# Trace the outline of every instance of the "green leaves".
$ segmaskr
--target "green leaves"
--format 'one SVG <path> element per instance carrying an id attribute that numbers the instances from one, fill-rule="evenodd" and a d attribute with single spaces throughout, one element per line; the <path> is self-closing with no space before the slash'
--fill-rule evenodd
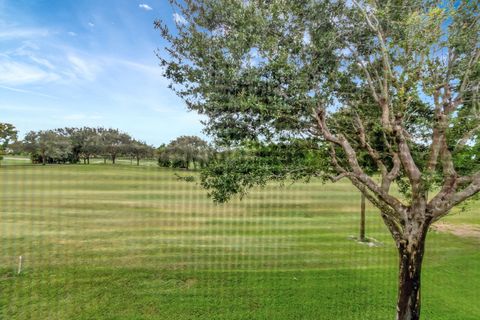
<path id="1" fill-rule="evenodd" d="M 233 153 L 239 159 L 230 158 L 204 174 L 205 188 L 223 190 L 217 198 L 222 201 L 237 192 L 243 194 L 248 188 L 276 178 L 288 179 L 297 171 L 303 176 L 332 173 L 332 167 L 325 164 L 333 156 L 328 152 L 309 154 L 303 146 L 299 152 L 293 146 L 302 141 L 320 146 L 325 143 L 327 132 L 318 122 L 318 113 L 325 114 L 325 126 L 336 139 L 329 139 L 337 156 L 336 171 L 361 172 L 370 175 L 394 171 L 389 178 L 407 183 L 403 189 L 407 192 L 414 171 L 427 171 L 423 185 L 417 191 L 445 181 L 447 172 L 472 173 L 478 159 L 472 154 L 478 141 L 477 129 L 479 104 L 478 94 L 480 86 L 480 30 L 478 1 L 398 1 L 287 1 L 277 0 L 267 1 L 193 0 L 184 2 L 171 1 L 187 22 L 170 31 L 161 20 L 155 24 L 169 44 L 157 52 L 166 77 L 172 81 L 172 86 L 187 103 L 188 108 L 206 116 L 205 129 L 221 147 L 242 148 L 251 143 L 257 144 L 255 152 L 275 147 L 270 152 L 256 157 Z M 280 157 L 280 151 L 288 156 L 290 147 L 304 157 L 301 161 L 293 156 Z M 443 169 L 448 153 L 452 153 L 453 169 Z M 435 155 L 445 135 L 447 143 L 440 157 Z M 401 168 L 395 168 L 395 159 L 403 152 Z M 353 150 L 340 143 L 343 138 Z M 457 148 L 458 141 L 464 141 L 462 148 Z M 313 157 L 324 157 L 316 164 Z M 357 162 L 361 168 L 353 168 Z M 429 169 L 429 160 L 434 167 Z"/>
<path id="2" fill-rule="evenodd" d="M 311 125 L 311 112 L 314 104 L 309 94 L 316 86 L 315 80 L 322 76 L 320 71 L 329 65 L 321 63 L 327 56 L 304 41 L 305 33 L 310 29 L 303 17 L 307 11 L 318 17 L 324 15 L 327 22 L 327 12 L 320 9 L 325 4 L 316 4 L 309 1 L 287 2 L 273 2 L 253 1 L 243 3 L 239 1 L 207 1 L 200 4 L 188 3 L 182 12 L 189 21 L 189 27 L 178 29 L 178 36 L 170 32 L 165 39 L 170 39 L 171 46 L 165 50 L 169 55 L 159 54 L 160 61 L 165 68 L 165 76 L 173 80 L 178 94 L 186 100 L 190 108 L 208 116 L 206 131 L 227 145 L 258 137 L 267 141 L 273 141 L 288 134 L 302 132 Z M 162 28 L 163 22 L 156 22 L 157 27 Z"/>
<path id="3" fill-rule="evenodd" d="M 17 133 L 18 133 L 14 125 L 13 125 L 9 123 L 0 123 L 0 150 L 5 150 L 8 146 L 12 142 L 16 141 L 17 137 Z"/>
<path id="4" fill-rule="evenodd" d="M 230 152 L 222 159 L 210 163 L 201 173 L 201 185 L 209 190 L 209 194 L 215 202 L 225 202 L 238 193 L 242 197 L 247 194 L 248 190 L 256 186 L 263 187 L 271 180 L 283 183 L 289 181 L 307 181 L 312 177 L 316 176 L 325 178 L 330 169 L 330 164 L 325 155 L 326 149 L 314 141 L 304 141 L 297 139 L 289 142 L 267 145 L 254 142 L 247 143 L 242 147 Z"/>
<path id="5" fill-rule="evenodd" d="M 197 164 L 203 167 L 210 161 L 214 153 L 213 149 L 207 142 L 196 136 L 181 136 L 171 141 L 167 146 L 163 145 L 157 149 L 158 159 L 159 165 L 166 167 L 173 166 L 188 169 L 191 162 L 196 169 Z"/>

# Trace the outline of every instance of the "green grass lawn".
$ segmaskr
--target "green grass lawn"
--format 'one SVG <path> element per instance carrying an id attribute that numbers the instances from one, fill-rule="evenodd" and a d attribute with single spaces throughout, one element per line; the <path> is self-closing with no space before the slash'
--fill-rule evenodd
<path id="1" fill-rule="evenodd" d="M 4 159 L 0 161 L 0 166 L 11 165 L 31 165 L 31 160 L 28 156 L 8 155 L 4 155 L 3 158 Z"/>
<path id="2" fill-rule="evenodd" d="M 0 200 L 0 319 L 314 319 L 394 319 L 396 298 L 397 259 L 394 244 L 373 207 L 368 207 L 367 235 L 383 242 L 382 246 L 372 248 L 348 239 L 358 233 L 360 195 L 346 182 L 323 185 L 319 182 L 254 190 L 244 201 L 235 200 L 226 205 L 214 206 L 197 184 L 177 181 L 173 171 L 146 165 L 138 166 L 120 165 L 4 166 L 0 168 L 1 189 Z M 429 232 L 424 270 L 422 315 L 424 319 L 480 319 L 480 239 L 476 237 L 459 237 L 449 233 Z M 480 225 L 479 203 L 471 203 L 465 212 L 458 211 L 446 220 L 451 224 Z M 22 274 L 16 274 L 19 255 L 24 259 Z"/>

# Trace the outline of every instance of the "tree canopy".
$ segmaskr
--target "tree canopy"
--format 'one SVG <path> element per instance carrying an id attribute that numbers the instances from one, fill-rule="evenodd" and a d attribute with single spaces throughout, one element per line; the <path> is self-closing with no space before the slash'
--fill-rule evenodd
<path id="1" fill-rule="evenodd" d="M 335 181 L 344 178 L 348 179 L 377 207 L 399 250 L 399 294 L 397 319 L 418 319 L 420 312 L 420 273 L 426 235 L 431 224 L 449 213 L 451 209 L 480 191 L 480 171 L 478 155 L 480 120 L 478 95 L 480 74 L 480 30 L 478 1 L 410 0 L 386 1 L 313 1 L 309 0 L 287 1 L 171 0 L 172 5 L 183 17 L 172 31 L 160 20 L 154 24 L 169 45 L 157 52 L 165 76 L 172 81 L 172 89 L 186 101 L 188 108 L 206 116 L 206 130 L 220 145 L 245 147 L 252 152 L 214 164 L 202 176 L 202 182 L 216 201 L 226 201 L 234 194 L 243 194 L 255 185 L 264 185 L 267 181 L 318 176 Z M 390 188 L 396 181 L 404 196 L 392 195 Z M 371 175 L 376 171 L 380 172 L 380 183 Z"/>
<path id="2" fill-rule="evenodd" d="M 212 147 L 207 142 L 196 136 L 181 136 L 171 141 L 168 145 L 164 145 L 157 149 L 158 159 L 160 165 L 168 167 L 169 166 L 188 169 L 192 163 L 195 169 L 197 166 L 204 167 L 209 162 L 213 155 L 214 151 Z"/>
<path id="3" fill-rule="evenodd" d="M 17 134 L 18 133 L 14 125 L 13 125 L 9 123 L 0 123 L 0 149 L 4 150 L 5 149 L 7 148 L 9 144 L 17 140 Z"/>
<path id="4" fill-rule="evenodd" d="M 8 147 L 17 140 L 17 134 L 18 133 L 14 125 L 13 125 L 9 123 L 0 123 L 0 161 L 3 160 L 3 155 Z"/>

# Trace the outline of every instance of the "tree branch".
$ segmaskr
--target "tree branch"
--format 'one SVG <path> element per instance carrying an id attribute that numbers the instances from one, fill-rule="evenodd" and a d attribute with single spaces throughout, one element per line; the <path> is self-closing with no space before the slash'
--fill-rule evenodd
<path id="1" fill-rule="evenodd" d="M 446 215 L 453 207 L 459 204 L 474 195 L 480 191 L 480 172 L 478 172 L 473 175 L 469 177 L 463 177 L 459 180 L 462 184 L 469 183 L 466 181 L 471 181 L 469 185 L 460 191 L 455 192 L 457 185 L 457 180 L 455 180 L 455 184 L 452 186 L 452 190 L 449 192 L 441 192 L 435 197 L 431 200 L 428 207 L 432 211 L 435 221 Z"/>
<path id="2" fill-rule="evenodd" d="M 347 177 L 353 177 L 363 184 L 398 213 L 403 213 L 406 211 L 406 207 L 397 199 L 381 189 L 370 177 L 363 172 L 358 162 L 356 153 L 346 138 L 342 136 L 337 137 L 330 132 L 326 124 L 325 117 L 325 109 L 320 105 L 316 110 L 315 114 L 318 126 L 322 135 L 327 141 L 340 147 L 341 147 L 346 154 L 348 162 L 353 172 L 347 172 Z M 338 173 L 344 173 L 343 171 Z"/>

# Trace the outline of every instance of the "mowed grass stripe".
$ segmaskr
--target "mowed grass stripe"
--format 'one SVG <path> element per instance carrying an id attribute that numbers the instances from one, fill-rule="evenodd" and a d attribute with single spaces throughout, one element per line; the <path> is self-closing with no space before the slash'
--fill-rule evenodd
<path id="1" fill-rule="evenodd" d="M 362 245 L 348 238 L 358 233 L 360 195 L 345 180 L 333 185 L 315 181 L 282 187 L 271 185 L 264 189 L 254 189 L 244 201 L 234 200 L 224 205 L 214 205 L 197 183 L 179 182 L 175 174 L 197 176 L 193 172 L 168 170 L 150 166 L 129 166 L 126 160 L 119 165 L 5 166 L 0 169 L 2 192 L 0 196 L 0 318 L 11 319 L 346 319 L 392 319 L 395 305 L 397 256 L 393 243 L 375 208 L 369 205 L 367 215 L 367 235 L 381 241 L 379 248 Z M 430 232 L 424 274 L 423 312 L 431 319 L 479 319 L 480 311 L 476 304 L 480 282 L 479 239 L 458 237 L 450 234 Z M 465 212 L 458 211 L 446 220 L 450 223 L 479 223 L 477 205 L 472 202 Z M 25 258 L 22 275 L 15 275 L 19 254 Z"/>

